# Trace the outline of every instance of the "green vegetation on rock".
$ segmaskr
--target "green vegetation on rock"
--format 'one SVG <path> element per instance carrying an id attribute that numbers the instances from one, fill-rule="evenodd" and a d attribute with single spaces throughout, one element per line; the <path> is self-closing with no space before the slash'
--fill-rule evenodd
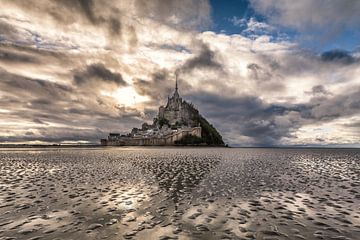
<path id="1" fill-rule="evenodd" d="M 198 120 L 202 129 L 202 136 L 203 142 L 207 144 L 208 145 L 224 145 L 224 143 L 222 137 L 219 133 L 205 118 L 200 115 Z"/>
<path id="2" fill-rule="evenodd" d="M 160 127 L 161 127 L 165 125 L 170 126 L 170 125 L 169 121 L 165 118 L 160 118 L 159 120 L 158 118 L 158 123 Z"/>

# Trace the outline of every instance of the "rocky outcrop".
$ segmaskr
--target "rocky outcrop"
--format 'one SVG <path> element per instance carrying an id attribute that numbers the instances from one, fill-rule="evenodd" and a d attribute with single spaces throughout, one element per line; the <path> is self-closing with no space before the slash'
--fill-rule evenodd
<path id="1" fill-rule="evenodd" d="M 171 98 L 168 98 L 167 106 L 160 106 L 159 111 L 157 118 L 155 118 L 153 124 L 159 128 L 161 128 L 165 125 L 170 128 L 175 129 L 183 126 L 190 127 L 201 127 L 201 139 L 187 138 L 191 141 L 190 145 L 194 142 L 198 143 L 200 142 L 204 144 L 211 145 L 225 145 L 220 134 L 204 117 L 200 115 L 199 111 L 190 103 L 187 102 L 181 98 L 178 92 L 177 83 L 176 85 L 175 92 Z M 178 141 L 182 144 L 186 144 L 186 141 Z"/>
<path id="2" fill-rule="evenodd" d="M 141 128 L 133 128 L 131 132 L 126 135 L 114 134 L 110 134 L 107 139 L 102 139 L 100 144 L 107 145 L 172 145 L 176 144 L 185 145 L 224 145 L 222 138 L 218 131 L 206 120 L 192 104 L 185 101 L 179 95 L 176 81 L 175 91 L 171 98 L 169 96 L 166 106 L 160 106 L 158 114 L 151 125 L 147 123 L 142 124 Z"/>

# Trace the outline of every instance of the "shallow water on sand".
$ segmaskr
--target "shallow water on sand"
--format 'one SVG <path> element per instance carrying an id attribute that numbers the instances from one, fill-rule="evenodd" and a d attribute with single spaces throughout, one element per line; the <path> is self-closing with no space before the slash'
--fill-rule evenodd
<path id="1" fill-rule="evenodd" d="M 0 239 L 197 239 L 360 239 L 360 150 L 348 149 L 242 149 L 216 148 L 114 148 L 78 149 L 0 149 Z"/>

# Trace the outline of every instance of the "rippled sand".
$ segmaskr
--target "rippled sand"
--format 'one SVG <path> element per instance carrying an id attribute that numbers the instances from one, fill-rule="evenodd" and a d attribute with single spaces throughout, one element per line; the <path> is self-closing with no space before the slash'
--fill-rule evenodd
<path id="1" fill-rule="evenodd" d="M 204 239 L 360 239 L 360 150 L 271 149 L 181 148 L 100 148 L 96 149 L 0 149 L 0 239 Z"/>

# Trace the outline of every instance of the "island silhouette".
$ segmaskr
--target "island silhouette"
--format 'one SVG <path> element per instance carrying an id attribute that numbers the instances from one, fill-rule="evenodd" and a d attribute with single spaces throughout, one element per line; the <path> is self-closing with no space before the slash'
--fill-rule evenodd
<path id="1" fill-rule="evenodd" d="M 101 139 L 101 144 L 105 146 L 155 146 L 178 145 L 194 145 L 198 146 L 202 145 L 223 146 L 224 144 L 222 137 L 215 127 L 208 122 L 199 112 L 192 103 L 189 103 L 180 96 L 178 89 L 178 78 L 176 73 L 175 90 L 171 97 L 169 95 L 166 106 L 160 106 L 158 114 L 154 119 L 152 124 L 144 123 L 142 124 L 141 128 L 133 128 L 131 132 L 127 134 L 114 133 L 110 133 L 107 139 Z"/>

